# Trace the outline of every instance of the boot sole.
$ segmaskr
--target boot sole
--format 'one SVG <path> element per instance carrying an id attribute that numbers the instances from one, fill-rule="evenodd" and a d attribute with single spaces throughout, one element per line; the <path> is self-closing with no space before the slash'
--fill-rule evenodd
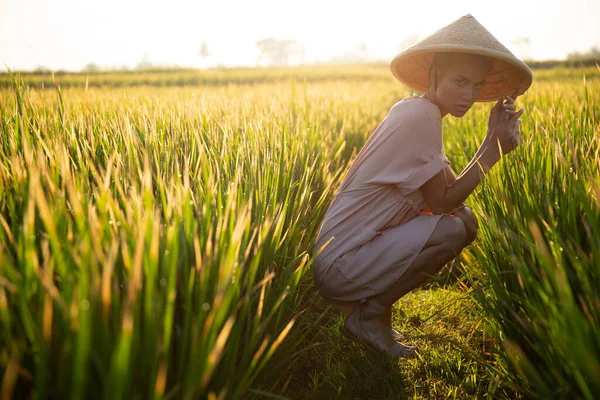
<path id="1" fill-rule="evenodd" d="M 340 332 L 349 339 L 364 346 L 370 353 L 375 354 L 384 354 L 389 357 L 398 358 L 415 358 L 414 349 L 412 354 L 402 355 L 404 354 L 399 354 L 395 356 L 392 356 L 384 351 L 368 343 L 361 340 L 356 336 L 346 329 L 346 328 L 343 322 L 339 329 Z M 401 343 L 397 343 L 403 346 Z"/>
<path id="2" fill-rule="evenodd" d="M 344 326 L 343 322 L 339 329 L 341 333 L 349 339 L 355 342 L 364 346 L 370 353 L 375 354 L 379 354 L 383 353 L 381 350 L 373 348 L 372 345 L 361 340 L 356 336 L 346 329 L 345 324 Z"/>

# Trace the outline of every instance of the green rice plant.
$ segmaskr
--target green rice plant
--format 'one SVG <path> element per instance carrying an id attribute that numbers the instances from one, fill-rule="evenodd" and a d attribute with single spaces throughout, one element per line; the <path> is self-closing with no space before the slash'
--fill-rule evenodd
<path id="1" fill-rule="evenodd" d="M 25 85 L 17 75 L 12 90 L 2 93 L 0 161 L 0 325 L 2 391 L 15 397 L 62 398 L 234 398 L 266 392 L 256 385 L 268 386 L 269 379 L 278 380 L 268 362 L 289 363 L 296 357 L 302 340 L 285 340 L 291 333 L 298 339 L 307 334 L 297 329 L 313 241 L 330 197 L 350 159 L 345 142 L 374 127 L 383 109 L 380 103 L 359 111 L 347 106 L 349 88 L 342 84 L 328 83 L 329 90 L 301 88 L 292 83 L 251 87 L 219 87 L 209 91 L 190 89 L 137 89 L 123 93 L 61 88 L 39 91 Z"/>
<path id="2" fill-rule="evenodd" d="M 384 81 L 392 84 L 395 78 L 390 74 L 388 66 L 381 63 L 372 63 L 359 65 L 310 65 L 291 67 L 223 68 L 214 68 L 206 70 L 186 69 L 182 68 L 174 69 L 139 71 L 97 72 L 62 72 L 41 74 L 37 73 L 24 73 L 23 77 L 27 85 L 36 88 L 53 88 L 59 85 L 64 88 L 71 87 L 84 88 L 88 87 L 103 88 L 114 88 L 147 86 L 152 87 L 215 86 L 225 86 L 233 84 L 260 84 L 278 82 L 285 82 L 293 79 L 301 81 L 318 82 L 343 79 L 347 81 Z M 0 88 L 12 88 L 12 82 L 9 74 L 0 73 Z"/>
<path id="3" fill-rule="evenodd" d="M 473 294 L 487 315 L 500 346 L 495 372 L 523 388 L 523 392 L 538 398 L 593 399 L 600 397 L 600 264 L 600 109 L 597 94 L 600 88 L 597 82 L 590 84 L 584 77 L 582 81 L 559 83 L 541 83 L 521 100 L 527 111 L 524 117 L 521 145 L 487 176 L 477 196 L 476 210 L 483 218 L 479 244 L 471 250 L 482 269 L 465 267 L 471 274 Z"/>
<path id="4" fill-rule="evenodd" d="M 347 371 L 359 371 L 344 364 L 361 354 L 337 355 L 339 337 L 330 348 L 314 341 L 326 321 L 307 312 L 316 303 L 308 266 L 318 227 L 351 161 L 394 102 L 413 94 L 393 80 L 386 66 L 271 70 L 267 69 L 214 71 L 205 76 L 196 72 L 38 76 L 12 77 L 0 90 L 0 356 L 1 391 L 15 398 L 187 398 L 294 397 L 293 374 L 317 352 L 331 372 L 310 374 L 314 390 L 329 386 L 339 395 Z M 401 366 L 418 385 L 412 393 L 457 397 L 473 394 L 592 398 L 597 394 L 598 314 L 599 140 L 598 70 L 537 71 L 533 89 L 519 100 L 527 109 L 521 146 L 495 167 L 469 203 L 480 217 L 480 236 L 456 264 L 471 282 L 460 281 L 489 317 L 484 321 L 473 309 L 454 310 L 451 315 L 473 315 L 474 320 L 463 324 L 470 353 L 444 359 L 444 350 L 433 343 L 425 362 Z M 477 104 L 464 119 L 444 118 L 444 145 L 457 174 L 468 161 L 484 134 L 490 104 Z M 367 384 L 342 388 L 344 393 L 368 393 Z M 396 371 L 379 379 L 397 389 Z M 485 339 L 490 325 L 499 345 Z M 432 293 L 430 307 L 435 307 L 441 297 Z"/>
<path id="5" fill-rule="evenodd" d="M 228 68 L 213 68 L 206 70 L 200 70 L 179 68 L 173 69 L 158 69 L 142 71 L 94 72 L 70 72 L 58 71 L 54 73 L 22 73 L 26 86 L 34 88 L 55 88 L 58 84 L 63 88 L 105 88 L 148 87 L 163 88 L 209 86 L 207 87 L 252 84 L 258 85 L 287 82 L 294 80 L 299 82 L 320 83 L 343 80 L 346 85 L 361 82 L 387 83 L 389 87 L 404 90 L 390 72 L 388 63 L 378 61 L 377 63 L 344 65 L 309 65 L 290 67 Z M 547 81 L 557 82 L 567 79 L 580 79 L 583 72 L 589 80 L 597 80 L 600 74 L 596 65 L 591 64 L 583 68 L 570 68 L 565 65 L 550 69 L 535 69 L 536 82 Z M 12 88 L 13 83 L 9 74 L 0 73 L 0 88 Z"/>

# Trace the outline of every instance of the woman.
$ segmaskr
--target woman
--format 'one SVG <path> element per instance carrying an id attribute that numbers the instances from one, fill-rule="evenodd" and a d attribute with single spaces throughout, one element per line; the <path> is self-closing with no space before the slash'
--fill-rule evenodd
<path id="1" fill-rule="evenodd" d="M 402 83 L 424 94 L 404 99 L 395 104 L 359 152 L 325 216 L 314 248 L 313 277 L 320 294 L 342 312 L 349 314 L 340 329 L 344 335 L 372 350 L 383 352 L 392 357 L 412 357 L 416 348 L 398 343 L 401 335 L 391 328 L 391 307 L 398 299 L 419 286 L 455 257 L 477 236 L 478 223 L 475 214 L 463 203 L 499 158 L 518 147 L 520 118 L 524 110 L 517 111 L 514 102 L 517 96 L 525 92 L 533 82 L 531 70 L 502 45 L 470 15 L 466 15 L 396 56 L 391 64 L 392 72 Z M 441 121 L 448 113 L 458 118 L 464 116 L 474 102 L 498 100 L 490 112 L 487 134 L 477 153 L 457 178 L 443 150 Z"/>

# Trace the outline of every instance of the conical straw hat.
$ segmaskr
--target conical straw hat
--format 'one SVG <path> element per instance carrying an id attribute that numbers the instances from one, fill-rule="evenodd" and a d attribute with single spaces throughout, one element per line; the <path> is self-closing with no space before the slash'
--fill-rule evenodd
<path id="1" fill-rule="evenodd" d="M 531 69 L 523 62 L 517 58 L 505 47 L 469 13 L 454 22 L 444 27 L 397 55 L 391 63 L 390 67 L 395 77 L 407 86 L 423 94 L 429 86 L 429 71 L 434 59 L 434 52 L 456 52 L 477 54 L 487 56 L 493 59 L 493 67 L 486 76 L 486 81 L 476 101 L 494 101 L 503 95 L 511 95 L 518 89 L 518 95 L 522 94 L 530 87 L 533 77 Z"/>

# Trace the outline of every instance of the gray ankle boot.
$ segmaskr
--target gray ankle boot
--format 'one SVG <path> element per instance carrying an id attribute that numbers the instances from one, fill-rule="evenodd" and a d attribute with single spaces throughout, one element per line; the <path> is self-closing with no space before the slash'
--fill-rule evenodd
<path id="1" fill-rule="evenodd" d="M 386 310 L 381 316 L 381 323 L 384 329 L 389 329 L 394 339 L 395 340 L 399 342 L 405 339 L 405 335 L 393 329 L 391 320 L 392 312 L 392 306 L 388 306 L 387 308 L 386 306 Z"/>
<path id="2" fill-rule="evenodd" d="M 386 307 L 373 300 L 367 299 L 363 299 L 355 311 L 349 315 L 340 329 L 343 334 L 351 339 L 364 345 L 369 349 L 373 351 L 383 352 L 392 357 L 412 357 L 416 348 L 412 346 L 405 346 L 395 341 L 390 330 L 384 327 L 381 322 L 382 314 L 386 311 Z"/>

